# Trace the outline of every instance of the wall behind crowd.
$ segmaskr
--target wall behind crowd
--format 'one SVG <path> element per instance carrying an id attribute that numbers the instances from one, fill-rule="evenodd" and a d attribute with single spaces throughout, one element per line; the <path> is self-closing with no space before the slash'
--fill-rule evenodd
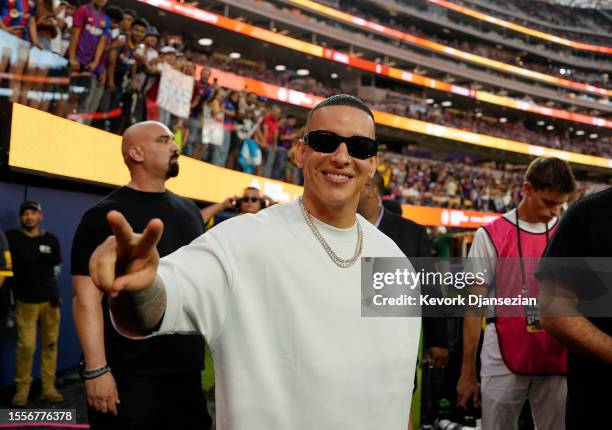
<path id="1" fill-rule="evenodd" d="M 63 260 L 60 287 L 62 301 L 58 356 L 58 372 L 76 367 L 80 360 L 81 350 L 73 321 L 71 304 L 72 298 L 70 271 L 70 253 L 72 241 L 76 228 L 84 212 L 101 199 L 101 195 L 30 186 L 13 183 L 0 182 L 0 229 L 6 231 L 19 226 L 19 204 L 25 200 L 34 200 L 41 203 L 44 213 L 42 227 L 59 237 Z M 7 327 L 5 318 L 0 318 L 0 386 L 8 386 L 14 382 L 15 366 L 16 328 Z M 6 285 L 0 291 L 0 315 L 4 316 L 7 309 L 8 289 Z M 38 348 L 33 369 L 33 377 L 38 378 L 40 352 Z"/>

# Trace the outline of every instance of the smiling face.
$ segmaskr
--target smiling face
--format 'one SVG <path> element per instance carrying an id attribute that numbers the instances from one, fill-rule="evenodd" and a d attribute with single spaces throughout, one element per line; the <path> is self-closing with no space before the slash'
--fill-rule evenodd
<path id="1" fill-rule="evenodd" d="M 317 205 L 328 207 L 339 208 L 349 206 L 356 208 L 360 193 L 367 179 L 374 175 L 378 160 L 377 156 L 362 160 L 350 156 L 344 142 L 332 153 L 323 153 L 315 151 L 300 139 L 296 148 L 296 161 L 299 167 L 303 168 L 304 178 L 304 196 L 316 201 Z M 345 137 L 358 136 L 364 136 L 374 139 L 375 135 L 374 121 L 365 111 L 349 106 L 332 106 L 321 108 L 313 112 L 307 125 L 306 132 L 317 130 L 326 130 Z"/>
<path id="2" fill-rule="evenodd" d="M 131 34 L 132 40 L 135 44 L 139 44 L 140 43 L 144 40 L 146 33 L 146 27 L 136 24 L 138 25 L 133 25 L 131 29 Z"/>

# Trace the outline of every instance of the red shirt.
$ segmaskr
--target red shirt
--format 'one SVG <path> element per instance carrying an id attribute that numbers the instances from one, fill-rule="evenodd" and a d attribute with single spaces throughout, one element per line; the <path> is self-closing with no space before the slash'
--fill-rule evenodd
<path id="1" fill-rule="evenodd" d="M 267 126 L 268 132 L 268 138 L 267 143 L 270 145 L 274 144 L 274 137 L 277 132 L 279 128 L 280 121 L 278 119 L 274 119 L 270 113 L 262 121 L 262 127 L 263 125 Z"/>

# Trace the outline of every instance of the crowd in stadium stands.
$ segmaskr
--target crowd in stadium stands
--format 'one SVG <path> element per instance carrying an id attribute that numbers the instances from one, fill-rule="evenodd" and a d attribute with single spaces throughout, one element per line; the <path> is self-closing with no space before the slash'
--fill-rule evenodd
<path id="1" fill-rule="evenodd" d="M 443 162 L 404 156 L 391 153 L 385 153 L 379 169 L 383 175 L 390 194 L 395 199 L 402 203 L 462 209 L 470 209 L 495 212 L 504 212 L 513 206 L 520 198 L 522 179 L 520 172 L 515 173 L 476 167 L 469 163 L 456 161 L 450 162 Z"/>
<path id="2" fill-rule="evenodd" d="M 505 8 L 509 11 L 501 14 L 486 7 L 482 7 L 475 2 L 456 0 L 452 3 L 472 9 L 530 28 L 572 40 L 581 42 L 607 45 L 610 41 L 607 37 L 574 32 L 572 28 L 590 29 L 599 28 L 609 32 L 611 27 L 608 21 L 598 16 L 594 9 L 574 8 L 553 4 L 555 2 L 527 0 L 515 0 L 508 2 L 488 1 L 495 6 Z M 522 15 L 542 21 L 547 21 L 554 25 L 568 26 L 568 31 L 556 29 L 517 17 L 516 15 Z M 409 0 L 394 0 L 404 5 L 412 7 L 415 5 Z"/>
<path id="3" fill-rule="evenodd" d="M 363 94 L 359 95 L 370 104 L 374 109 L 400 115 L 483 134 L 539 145 L 583 153 L 608 157 L 612 156 L 612 145 L 609 137 L 599 137 L 593 140 L 587 136 L 581 137 L 571 136 L 569 130 L 549 130 L 533 131 L 520 122 L 501 122 L 497 119 L 484 116 L 478 111 L 466 111 L 455 109 L 444 109 L 437 104 L 429 105 L 426 98 L 413 94 L 406 94 L 387 90 L 384 99 L 375 99 Z M 312 77 L 298 77 L 291 71 L 277 72 L 267 69 L 263 61 L 240 60 L 235 61 L 224 55 L 212 55 L 208 57 L 200 55 L 197 62 L 245 76 L 316 95 L 325 97 L 340 91 L 336 88 L 326 86 Z"/>
<path id="4" fill-rule="evenodd" d="M 453 108 L 443 108 L 437 103 L 428 105 L 427 100 L 417 96 L 388 91 L 384 101 L 380 102 L 368 100 L 373 108 L 403 116 L 411 117 L 429 122 L 507 139 L 560 149 L 588 154 L 608 157 L 612 156 L 612 141 L 609 136 L 594 139 L 587 136 L 581 137 L 572 136 L 569 129 L 560 131 L 546 130 L 542 126 L 540 131 L 535 131 L 526 127 L 523 122 L 513 122 L 505 118 L 504 122 L 500 122 L 501 118 L 493 118 L 485 116 L 479 110 L 469 111 Z"/>
<path id="5" fill-rule="evenodd" d="M 551 73 L 569 79 L 588 82 L 595 85 L 605 86 L 606 82 L 600 73 L 582 73 L 571 69 L 536 63 L 524 63 L 520 57 L 499 47 L 492 47 L 481 43 L 471 44 L 466 41 L 448 40 L 433 37 L 433 39 L 450 46 L 486 57 L 547 73 Z M 36 28 L 33 24 L 35 15 L 40 14 L 35 11 L 24 31 L 25 37 L 30 39 L 39 46 L 46 42 L 46 47 L 62 55 L 66 54 L 70 40 L 72 21 L 72 16 L 76 2 L 72 0 L 71 2 L 62 1 L 57 9 L 44 11 L 42 20 L 51 19 L 52 26 L 57 27 L 52 31 L 42 31 L 42 35 L 57 34 L 53 39 L 38 36 L 36 31 L 28 31 L 29 27 Z M 124 22 L 119 24 L 122 20 L 116 13 L 115 8 L 110 7 L 112 17 L 110 30 L 114 32 L 105 38 L 112 39 L 112 43 L 105 49 L 98 72 L 103 72 L 105 62 L 109 63 L 108 68 L 116 71 L 110 74 L 125 74 L 125 62 L 119 61 L 119 67 L 115 69 L 111 64 L 130 56 L 128 52 L 115 55 L 120 48 L 124 51 L 134 50 L 134 47 L 126 47 L 125 41 L 129 30 L 129 20 L 134 18 L 130 13 Z M 320 83 L 313 86 L 311 81 L 304 81 L 304 85 L 300 85 L 300 81 L 295 80 L 292 88 L 315 94 L 328 95 L 334 92 Z M 379 21 L 376 16 L 356 8 L 352 5 L 341 2 L 340 7 L 348 11 L 368 18 L 375 21 Z M 392 19 L 387 25 L 395 26 L 413 34 L 431 38 L 431 36 L 422 33 L 413 25 L 404 27 Z M 261 70 L 261 77 L 268 79 L 282 80 L 282 74 L 276 74 L 271 71 Z M 96 101 L 101 94 L 101 86 L 95 86 L 92 96 L 88 100 L 90 108 Z M 597 101 L 593 96 L 579 93 L 578 98 L 593 101 Z M 115 86 L 117 80 L 106 74 L 110 84 Z M 568 95 L 567 91 L 559 89 L 561 95 Z M 127 45 L 136 42 L 129 40 Z M 44 18 L 52 15 L 55 18 Z M 491 74 L 499 74 L 491 70 Z M 399 40 L 395 43 L 400 45 Z M 107 106 L 108 102 L 102 105 Z"/>
<path id="6" fill-rule="evenodd" d="M 554 75 L 570 80 L 589 83 L 605 87 L 609 77 L 595 73 L 588 73 L 580 72 L 567 67 L 569 66 L 562 67 L 549 64 L 545 65 L 535 62 L 530 62 L 534 70 Z M 554 88 L 559 96 L 571 99 L 576 99 L 608 105 L 611 103 L 607 98 L 602 98 L 592 94 L 581 92 L 576 93 L 565 88 L 555 86 Z M 342 27 L 339 23 L 335 21 L 331 23 L 302 15 L 298 9 L 294 9 L 285 8 L 298 17 L 305 20 L 314 20 L 326 25 L 332 25 L 338 28 Z M 494 69 L 488 69 L 486 73 L 504 78 L 509 78 L 513 80 L 517 78 L 517 74 L 510 74 Z M 521 67 L 525 67 L 529 69 L 530 65 L 525 64 L 524 59 L 513 56 L 511 62 Z M 552 100 L 546 102 L 549 107 L 563 109 L 567 108 Z M 390 42 L 397 47 L 402 48 L 411 49 L 413 48 L 397 40 Z M 388 39 L 369 33 L 367 37 L 371 39 L 379 39 L 388 43 Z M 449 75 L 441 80 L 451 83 L 455 80 Z M 452 43 L 445 39 L 438 39 L 432 38 L 444 44 Z M 487 90 L 500 95 L 504 95 L 505 91 Z M 394 23 L 393 19 L 386 21 L 385 19 L 379 22 L 384 24 Z M 542 83 L 538 81 L 531 81 L 531 85 L 542 86 Z M 469 65 L 463 62 L 455 60 L 455 63 L 466 67 Z M 533 102 L 529 97 L 523 97 L 523 101 L 528 102 Z M 524 44 L 521 40 L 513 39 L 513 42 Z M 499 46 L 495 47 L 498 52 L 503 52 Z M 324 41 L 319 41 L 320 45 L 327 46 Z M 498 36 L 510 40 L 506 35 L 500 35 Z M 467 50 L 462 41 L 461 46 L 463 50 Z M 269 3 L 263 3 L 267 6 L 272 7 L 273 5 Z M 256 23 L 247 20 L 251 25 Z M 430 53 L 431 57 L 436 55 L 434 53 Z M 348 5 L 346 9 L 352 9 Z M 445 20 L 444 16 L 439 19 Z M 559 53 L 558 49 L 554 52 Z M 485 48 L 489 50 L 492 48 Z"/>
<path id="7" fill-rule="evenodd" d="M 469 157 L 461 161 L 456 159 L 441 161 L 389 152 L 383 152 L 379 169 L 383 176 L 390 198 L 406 204 L 477 210 L 493 212 L 504 212 L 514 207 L 521 200 L 524 167 L 492 162 L 477 166 Z M 578 182 L 574 200 L 605 188 L 605 184 L 586 182 Z"/>
<path id="8" fill-rule="evenodd" d="M 607 84 L 602 74 L 593 72 L 589 73 L 578 71 L 567 66 L 556 65 L 548 63 L 532 61 L 523 58 L 517 53 L 482 43 L 470 42 L 464 40 L 452 39 L 443 39 L 439 37 L 434 37 L 423 33 L 415 27 L 411 26 L 408 31 L 412 30 L 414 34 L 424 38 L 428 38 L 448 46 L 483 57 L 526 69 L 554 76 L 568 80 L 586 83 L 604 88 Z"/>
<path id="9" fill-rule="evenodd" d="M 66 53 L 70 42 L 70 31 L 72 24 L 76 1 L 61 1 L 56 8 L 52 0 L 16 0 L 12 3 L 4 4 L 0 10 L 0 29 L 5 30 L 19 37 L 29 41 L 35 46 L 41 49 L 52 50 L 61 54 Z"/>
<path id="10" fill-rule="evenodd" d="M 211 55 L 194 54 L 193 57 L 197 63 L 208 66 L 231 72 L 239 75 L 293 89 L 294 90 L 323 97 L 327 97 L 339 92 L 339 88 L 328 86 L 310 76 L 298 76 L 295 71 L 288 69 L 280 72 L 269 69 L 264 61 L 248 59 L 234 60 L 227 55 L 215 53 Z"/>
<path id="11" fill-rule="evenodd" d="M 296 118 L 290 115 L 284 115 L 279 106 L 275 105 L 270 106 L 265 99 L 244 91 L 228 92 L 209 84 L 205 84 L 207 71 L 201 81 L 201 90 L 195 92 L 191 117 L 185 125 L 180 122 L 174 124 L 175 138 L 183 148 L 183 154 L 210 161 L 216 164 L 298 184 L 302 182 L 301 173 L 294 161 L 295 139 L 303 133 L 302 127 L 298 126 Z M 476 167 L 469 159 L 464 161 L 440 162 L 422 158 L 408 157 L 390 152 L 384 152 L 380 169 L 383 174 L 391 196 L 402 203 L 497 212 L 503 212 L 514 206 L 521 198 L 522 170 L 504 170 L 499 166 Z M 223 117 L 224 127 L 219 127 L 219 135 L 215 137 L 215 127 L 208 127 L 208 137 L 201 135 L 200 121 L 194 120 L 204 111 L 205 125 L 217 114 L 217 120 Z M 581 184 L 580 193 L 590 192 L 593 185 Z M 236 113 L 231 122 L 227 122 L 227 116 Z M 210 143 L 200 145 L 202 138 Z"/>
<path id="12" fill-rule="evenodd" d="M 341 1 L 338 7 L 343 11 L 391 28 L 396 29 L 415 36 L 431 40 L 447 46 L 450 46 L 459 50 L 530 70 L 547 74 L 570 80 L 582 82 L 602 87 L 607 85 L 601 73 L 589 73 L 577 71 L 567 66 L 531 61 L 521 57 L 520 53 L 510 51 L 499 46 L 494 46 L 481 42 L 471 42 L 454 38 L 443 37 L 439 34 L 434 35 L 419 28 L 413 24 L 407 25 L 403 23 L 397 18 L 390 19 L 378 16 L 363 8 L 358 7 L 354 2 L 346 1 Z M 406 45 L 398 41 L 394 41 L 395 46 L 405 46 L 411 48 L 411 45 Z M 333 25 L 339 25 L 336 21 Z"/>
<path id="13" fill-rule="evenodd" d="M 373 108 L 382 111 L 423 120 L 475 132 L 518 141 L 595 155 L 612 156 L 612 145 L 609 137 L 599 137 L 595 140 L 586 136 L 581 138 L 570 135 L 569 131 L 536 131 L 528 129 L 522 122 L 513 123 L 509 121 L 501 123 L 496 119 L 483 116 L 477 111 L 471 112 L 454 109 L 444 109 L 438 105 L 432 106 L 427 103 L 427 99 L 413 94 L 407 94 L 386 90 L 386 97 L 382 100 L 369 98 L 365 95 L 360 96 L 369 102 Z M 234 61 L 223 55 L 213 55 L 209 57 L 200 56 L 198 62 L 224 70 L 323 97 L 340 91 L 336 88 L 326 86 L 312 77 L 298 77 L 291 70 L 280 73 L 267 69 L 263 61 Z"/>
<path id="14" fill-rule="evenodd" d="M 539 20 L 555 25 L 586 29 L 601 29 L 610 34 L 612 27 L 607 20 L 598 15 L 597 9 L 574 8 L 555 3 L 551 1 L 533 0 L 513 0 L 501 2 L 494 0 L 482 0 L 478 1 L 462 0 L 451 0 L 454 4 L 481 11 L 498 17 L 494 11 L 486 7 L 487 3 L 498 9 L 505 9 L 506 11 L 501 18 L 532 28 L 546 32 L 550 32 L 550 28 L 546 26 L 538 26 L 535 22 L 517 19 L 517 15 Z M 349 0 L 317 0 L 321 2 L 336 8 L 344 8 Z M 411 0 L 393 0 L 397 3 L 412 7 L 416 4 Z M 567 32 L 566 36 L 573 36 L 569 38 L 577 41 L 578 34 L 571 32 Z M 609 40 L 599 40 L 609 44 Z M 560 35 L 556 30 L 553 34 Z"/>
<path id="15" fill-rule="evenodd" d="M 602 37 L 567 31 L 563 32 L 531 21 L 520 19 L 520 16 L 528 17 L 553 24 L 572 28 L 589 29 L 600 29 L 600 33 L 605 32 L 609 34 L 612 30 L 611 23 L 599 15 L 595 9 L 570 8 L 552 3 L 535 0 L 514 0 L 506 2 L 486 1 L 482 2 L 494 4 L 498 8 L 506 9 L 507 13 L 500 17 L 509 21 L 532 28 L 557 35 L 561 35 L 572 40 L 610 45 L 610 39 Z M 474 9 L 476 4 L 469 2 L 459 2 L 455 2 Z M 477 9 L 490 12 L 487 8 L 477 8 Z M 495 17 L 500 14 L 492 13 Z"/>
<path id="16" fill-rule="evenodd" d="M 2 20 L 4 26 L 39 47 L 52 50 L 67 57 L 74 72 L 87 72 L 91 73 L 89 93 L 81 99 L 78 111 L 87 113 L 120 111 L 106 120 L 86 118 L 82 121 L 118 134 L 131 124 L 146 119 L 157 119 L 169 126 L 184 154 L 222 166 L 299 184 L 302 179 L 294 161 L 294 141 L 302 132 L 295 117 L 283 114 L 279 106 L 272 105 L 264 98 L 245 91 L 227 91 L 210 80 L 210 66 L 219 69 L 323 97 L 339 92 L 338 88 L 328 86 L 310 76 L 297 76 L 292 70 L 270 71 L 265 62 L 246 59 L 234 60 L 222 54 L 184 54 L 182 36 L 162 37 L 157 29 L 128 9 L 123 10 L 113 5 L 103 8 L 106 0 L 93 0 L 78 7 L 74 0 L 61 2 L 56 10 L 44 9 L 52 2 L 40 1 L 29 19 L 16 22 Z M 434 103 L 419 94 L 406 94 L 377 88 L 377 97 L 360 96 L 368 101 L 374 109 L 488 135 L 595 155 L 612 156 L 612 146 L 609 137 L 595 139 L 570 137 L 569 131 L 536 131 L 528 129 L 524 124 L 484 116 L 480 111 L 467 111 Z M 521 175 L 506 178 L 481 174 L 476 170 L 470 174 L 467 165 L 456 165 L 446 175 L 439 174 L 444 166 L 420 161 L 422 164 L 405 172 L 407 187 L 399 185 L 392 190 L 423 204 L 433 204 L 503 211 L 511 203 L 513 194 L 520 184 L 509 185 Z M 178 118 L 156 104 L 161 72 L 167 66 L 195 79 L 189 119 Z M 204 66 L 199 80 L 195 80 L 197 63 Z M 470 178 L 464 185 L 453 178 Z M 496 186 L 504 183 L 503 189 Z"/>
<path id="17" fill-rule="evenodd" d="M 356 9 L 354 5 L 331 0 L 322 0 L 320 1 L 338 8 L 342 8 L 360 14 L 375 22 L 403 30 L 414 35 L 430 39 L 449 46 L 524 68 L 574 81 L 587 83 L 602 87 L 607 87 L 608 77 L 597 73 L 587 72 L 576 70 L 566 65 L 560 64 L 554 65 L 547 61 L 546 64 L 528 60 L 518 53 L 512 53 L 498 45 L 494 48 L 481 42 L 477 43 L 463 41 L 459 42 L 455 39 L 451 39 L 423 32 L 413 25 L 404 26 L 393 18 L 386 20 L 381 20 L 362 9 Z M 552 53 L 566 57 L 573 57 L 574 61 L 580 61 L 580 58 L 558 46 L 546 46 L 543 41 L 536 38 L 528 39 L 501 33 L 492 29 L 485 29 L 478 27 L 478 30 L 491 36 L 495 39 L 508 41 L 516 45 L 531 46 L 536 46 L 540 49 L 548 50 Z M 560 87 L 556 90 L 560 96 L 581 99 L 587 101 L 609 104 L 608 99 L 602 99 L 587 93 L 574 93 Z M 451 20 L 446 16 L 437 14 L 436 19 L 441 25 L 446 21 L 453 24 L 470 28 L 462 23 Z M 492 69 L 488 73 L 498 76 L 515 78 L 515 76 L 507 75 Z M 401 47 L 406 45 L 398 41 L 394 41 L 394 46 Z M 564 108 L 550 101 L 555 107 Z M 340 26 L 339 22 L 334 24 L 336 28 Z"/>

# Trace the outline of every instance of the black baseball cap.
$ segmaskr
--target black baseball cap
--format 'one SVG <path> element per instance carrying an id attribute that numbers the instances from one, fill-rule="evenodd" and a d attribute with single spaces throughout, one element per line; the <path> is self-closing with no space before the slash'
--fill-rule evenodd
<path id="1" fill-rule="evenodd" d="M 24 201 L 20 206 L 20 216 L 25 211 L 29 209 L 37 211 L 42 212 L 42 207 L 39 202 L 33 201 Z"/>

